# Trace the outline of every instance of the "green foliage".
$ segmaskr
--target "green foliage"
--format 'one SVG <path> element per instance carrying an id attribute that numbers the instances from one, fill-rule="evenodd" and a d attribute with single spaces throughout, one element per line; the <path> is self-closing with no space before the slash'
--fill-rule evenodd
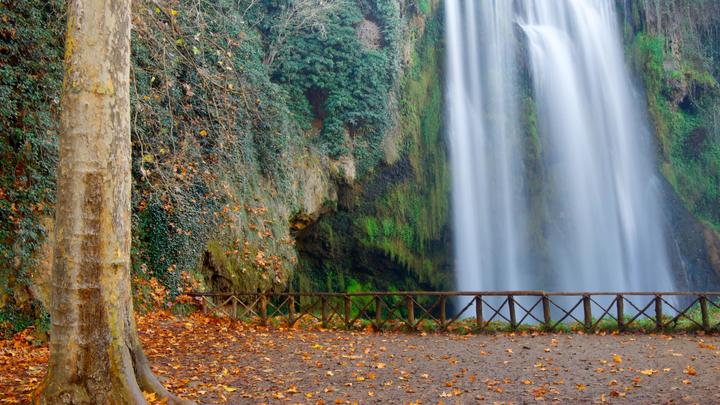
<path id="1" fill-rule="evenodd" d="M 420 23 L 407 27 L 405 48 L 414 50 L 407 65 L 403 66 L 401 79 L 397 91 L 400 112 L 395 128 L 385 136 L 392 138 L 397 155 L 389 162 L 367 176 L 361 185 L 353 189 L 347 199 L 353 201 L 350 208 L 320 219 L 320 224 L 310 231 L 314 244 L 321 244 L 323 259 L 319 261 L 315 246 L 301 258 L 300 267 L 310 280 L 308 289 L 313 290 L 324 287 L 320 282 L 327 274 L 346 274 L 345 278 L 371 281 L 374 288 L 384 290 L 396 287 L 403 289 L 429 288 L 436 289 L 451 288 L 448 233 L 449 209 L 449 182 L 446 148 L 442 134 L 443 98 L 441 83 L 442 35 L 438 2 L 432 2 L 433 12 Z"/>
<path id="2" fill-rule="evenodd" d="M 405 158 L 409 164 L 407 177 L 389 185 L 386 191 L 373 202 L 373 206 L 364 217 L 358 218 L 358 223 L 365 226 L 358 227 L 366 232 L 361 242 L 367 246 L 379 249 L 412 271 L 420 280 L 436 287 L 449 287 L 450 281 L 442 270 L 442 256 L 433 255 L 431 246 L 433 242 L 443 239 L 449 217 L 449 183 L 445 150 L 442 134 L 442 89 L 438 79 L 440 62 L 438 45 L 441 40 L 441 32 L 436 18 L 427 21 L 424 34 L 417 43 L 411 64 L 404 77 L 401 89 L 401 130 L 405 137 Z"/>
<path id="3" fill-rule="evenodd" d="M 720 230 L 720 207 L 717 202 L 720 198 L 720 106 L 720 87 L 711 72 L 705 69 L 702 60 L 686 59 L 671 62 L 679 65 L 679 69 L 667 69 L 671 56 L 666 53 L 666 41 L 664 37 L 641 32 L 636 36 L 633 46 L 635 62 L 641 73 L 645 83 L 649 110 L 656 128 L 662 162 L 661 169 L 689 209 L 701 220 L 716 230 Z"/>
<path id="4" fill-rule="evenodd" d="M 49 315 L 44 309 L 36 305 L 30 311 L 15 307 L 11 304 L 0 308 L 0 339 L 7 338 L 30 327 L 34 327 L 36 331 L 42 334 L 47 334 L 50 328 Z"/>
<path id="5" fill-rule="evenodd" d="M 430 1 L 428 0 L 418 0 L 417 3 L 418 10 L 423 14 L 426 15 L 430 13 L 431 12 L 431 8 Z"/>
<path id="6" fill-rule="evenodd" d="M 315 25 L 304 27 L 289 37 L 274 61 L 268 56 L 279 32 L 275 23 L 291 0 L 222 0 L 189 4 L 172 1 L 133 1 L 132 66 L 131 70 L 133 210 L 132 265 L 137 280 L 157 280 L 172 300 L 183 289 L 183 274 L 208 270 L 206 282 L 235 289 L 283 288 L 296 258 L 288 227 L 288 216 L 299 209 L 300 197 L 295 170 L 307 155 L 320 161 L 352 154 L 361 184 L 371 184 L 357 212 L 346 212 L 317 226 L 331 242 L 331 253 L 363 250 L 388 256 L 391 263 L 413 270 L 389 275 L 371 285 L 384 289 L 410 285 L 419 278 L 442 284 L 437 268 L 444 256 L 436 249 L 426 254 L 427 247 L 444 238 L 448 199 L 445 155 L 440 134 L 442 94 L 438 78 L 439 58 L 435 48 L 440 41 L 437 0 L 419 1 L 416 15 L 428 21 L 410 66 L 401 66 L 402 47 L 420 36 L 420 26 L 408 31 L 396 0 L 350 0 Z M 14 302 L 18 291 L 25 292 L 46 234 L 41 222 L 51 224 L 57 156 L 58 112 L 62 78 L 62 41 L 65 17 L 60 0 L 15 2 L 0 0 L 0 221 L 0 297 L 2 320 L 21 327 L 42 313 L 31 304 Z M 316 273 L 297 276 L 297 284 L 343 290 L 370 282 L 372 275 L 346 276 L 347 261 L 326 263 Z M 400 160 L 387 171 L 395 173 L 389 181 L 375 173 L 389 169 L 381 163 L 386 136 L 400 130 Z M 381 33 L 378 40 L 362 39 L 358 32 L 361 23 Z M 357 234 L 353 243 L 343 234 Z"/>
<path id="7" fill-rule="evenodd" d="M 149 1 L 137 3 L 134 12 L 139 18 L 133 32 L 132 104 L 133 118 L 134 234 L 133 262 L 136 270 L 143 264 L 175 295 L 180 274 L 197 268 L 206 248 L 220 254 L 211 255 L 216 263 L 229 265 L 224 271 L 239 270 L 234 261 L 220 257 L 239 235 L 269 249 L 262 254 L 288 256 L 289 243 L 263 243 L 260 238 L 253 238 L 255 222 L 248 218 L 245 207 L 276 204 L 291 204 L 294 195 L 291 191 L 291 166 L 301 133 L 288 110 L 288 98 L 283 89 L 271 81 L 267 66 L 263 63 L 265 42 L 259 32 L 245 22 L 262 16 L 261 9 L 255 2 L 222 0 L 189 7 L 160 9 Z M 274 223 L 283 224 L 278 218 L 272 218 Z"/>
<path id="8" fill-rule="evenodd" d="M 59 91 L 62 81 L 62 51 L 57 45 L 65 26 L 55 17 L 61 13 L 62 1 L 32 0 L 23 2 L 0 1 L 0 307 L 8 303 L 1 317 L 15 324 L 21 324 L 30 314 L 14 314 L 12 289 L 24 289 L 30 282 L 30 271 L 37 266 L 36 251 L 46 238 L 46 231 L 41 224 L 42 219 L 51 216 L 54 197 L 54 171 L 57 158 L 57 124 L 56 115 L 59 105 Z"/>
<path id="9" fill-rule="evenodd" d="M 324 25 L 323 36 L 313 30 L 307 29 L 289 39 L 285 51 L 279 55 L 273 67 L 273 79 L 284 85 L 291 98 L 291 108 L 305 128 L 310 128 L 311 121 L 318 120 L 322 123 L 320 138 L 321 144 L 333 158 L 351 152 L 360 159 L 362 169 L 369 169 L 380 157 L 380 142 L 389 122 L 387 100 L 393 77 L 394 45 L 397 41 L 397 17 L 390 11 L 392 2 L 378 0 L 375 5 L 382 12 L 377 15 L 384 35 L 384 47 L 375 50 L 359 41 L 355 27 L 365 18 L 358 4 L 349 2 L 330 15 Z"/>

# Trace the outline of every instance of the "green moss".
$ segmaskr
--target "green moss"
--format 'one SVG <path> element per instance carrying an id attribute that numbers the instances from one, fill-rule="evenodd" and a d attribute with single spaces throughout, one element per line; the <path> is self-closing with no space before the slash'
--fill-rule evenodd
<path id="1" fill-rule="evenodd" d="M 311 231 L 313 247 L 301 247 L 301 270 L 319 282 L 329 273 L 344 274 L 380 289 L 450 288 L 452 281 L 450 270 L 450 245 L 448 239 L 449 203 L 449 178 L 445 144 L 442 131 L 443 97 L 441 82 L 442 49 L 441 10 L 439 1 L 428 1 L 429 13 L 411 16 L 414 22 L 417 17 L 424 20 L 420 23 L 407 26 L 405 41 L 411 41 L 413 52 L 408 65 L 404 66 L 396 97 L 399 103 L 400 111 L 394 131 L 398 154 L 390 163 L 363 177 L 351 192 L 349 206 L 338 213 L 324 217 Z M 325 228 L 332 228 L 334 232 L 332 238 Z"/>
<path id="2" fill-rule="evenodd" d="M 417 3 L 418 10 L 423 14 L 426 15 L 430 14 L 431 10 L 431 5 L 429 0 L 419 0 Z"/>
<path id="3" fill-rule="evenodd" d="M 367 233 L 363 241 L 367 247 L 380 249 L 417 275 L 420 279 L 438 287 L 449 287 L 448 275 L 441 271 L 442 265 L 438 258 L 428 254 L 430 242 L 443 239 L 449 215 L 449 185 L 447 160 L 442 135 L 442 118 L 443 114 L 442 91 L 440 80 L 440 32 L 437 18 L 427 21 L 426 30 L 416 45 L 412 62 L 403 79 L 401 94 L 401 130 L 405 138 L 405 157 L 409 162 L 411 170 L 407 177 L 393 185 L 378 199 L 373 210 L 359 221 L 366 223 L 378 219 L 382 226 L 381 235 Z"/>
<path id="4" fill-rule="evenodd" d="M 717 81 L 711 72 L 704 68 L 705 64 L 693 59 L 669 60 L 673 57 L 666 52 L 666 39 L 661 36 L 640 32 L 633 42 L 634 61 L 643 78 L 646 89 L 649 112 L 655 127 L 659 150 L 661 170 L 691 212 L 702 221 L 715 230 L 720 230 L 720 210 L 717 203 L 720 193 L 720 153 L 720 125 L 717 119 L 720 108 L 720 98 Z M 680 69 L 667 70 L 666 65 L 679 65 Z"/>

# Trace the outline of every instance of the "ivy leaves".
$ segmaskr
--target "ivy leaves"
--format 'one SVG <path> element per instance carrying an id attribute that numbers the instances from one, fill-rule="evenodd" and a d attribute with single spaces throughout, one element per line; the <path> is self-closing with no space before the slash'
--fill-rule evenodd
<path id="1" fill-rule="evenodd" d="M 372 49 L 360 43 L 355 27 L 366 18 L 356 3 L 349 3 L 327 18 L 323 36 L 311 30 L 304 30 L 302 34 L 289 39 L 287 51 L 279 55 L 273 73 L 274 79 L 284 85 L 293 98 L 291 108 L 305 124 L 315 119 L 323 120 L 319 138 L 322 145 L 332 157 L 338 157 L 354 150 L 349 133 L 372 136 L 366 143 L 374 145 L 378 144 L 390 120 L 386 103 L 394 78 L 391 74 L 394 55 L 390 54 L 390 46 L 380 49 Z M 378 151 L 370 152 L 363 158 L 376 159 Z M 398 24 L 398 21 L 384 21 L 387 25 Z"/>

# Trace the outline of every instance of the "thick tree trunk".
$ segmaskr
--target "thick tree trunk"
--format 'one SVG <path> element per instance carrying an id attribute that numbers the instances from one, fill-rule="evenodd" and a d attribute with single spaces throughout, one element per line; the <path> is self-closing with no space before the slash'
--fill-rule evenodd
<path id="1" fill-rule="evenodd" d="M 131 162 L 129 89 L 131 0 L 69 0 L 65 63 L 65 78 L 62 102 L 60 152 L 56 213 L 56 237 L 50 309 L 52 325 L 48 374 L 35 399 L 37 404 L 145 404 L 143 391 L 154 392 L 174 403 L 182 402 L 167 392 L 152 374 L 140 344 L 133 315 L 130 278 L 131 211 Z"/>

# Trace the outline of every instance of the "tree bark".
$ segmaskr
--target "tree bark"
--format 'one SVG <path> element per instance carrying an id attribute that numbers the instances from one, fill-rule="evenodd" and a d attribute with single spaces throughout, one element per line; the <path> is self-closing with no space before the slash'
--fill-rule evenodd
<path id="1" fill-rule="evenodd" d="M 186 403 L 166 391 L 151 372 L 138 337 L 133 313 L 130 274 L 131 220 L 131 161 L 129 92 L 131 0 L 69 0 L 65 61 L 65 76 L 61 109 L 60 161 L 57 173 L 56 232 L 50 306 L 51 324 L 50 358 L 47 375 L 35 398 L 36 404 L 145 404 L 143 391 L 153 392 L 175 404 Z"/>

